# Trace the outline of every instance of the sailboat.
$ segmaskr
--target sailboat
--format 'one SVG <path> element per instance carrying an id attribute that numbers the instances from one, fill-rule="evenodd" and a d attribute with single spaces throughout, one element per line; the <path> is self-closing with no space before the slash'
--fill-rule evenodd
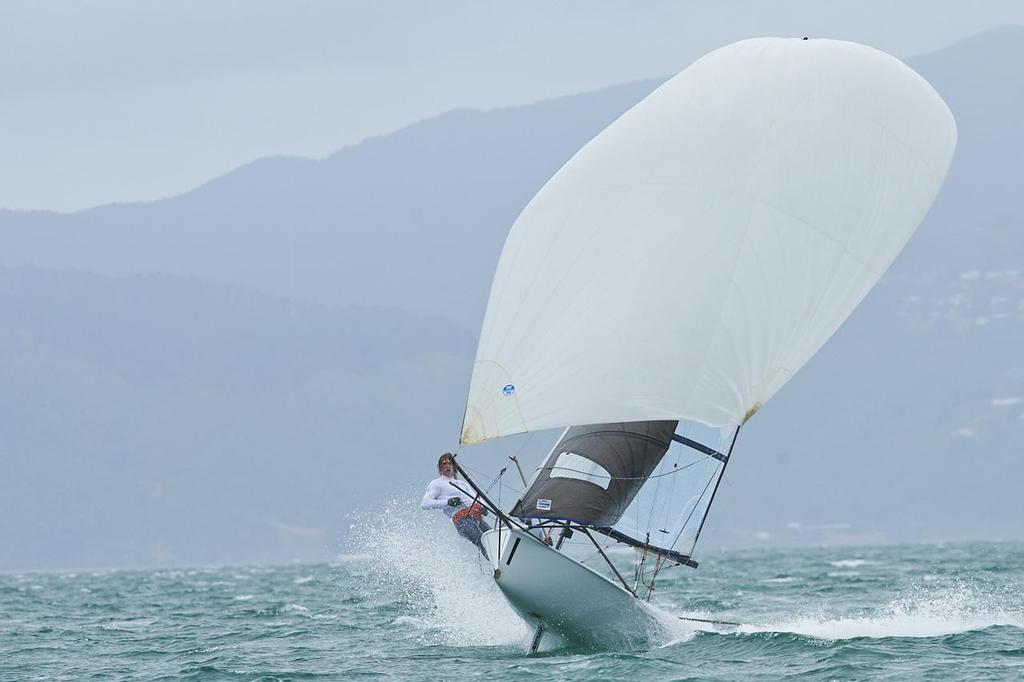
<path id="1" fill-rule="evenodd" d="M 546 631 L 583 644 L 611 647 L 638 644 L 661 618 L 649 604 L 660 571 L 698 566 L 693 553 L 743 425 L 819 350 L 884 274 L 929 210 L 949 170 L 958 137 L 954 117 L 935 89 L 900 60 L 870 47 L 838 40 L 756 38 L 715 49 L 669 80 L 586 144 L 543 186 L 514 223 L 500 256 L 481 331 L 460 439 L 463 445 L 556 427 L 565 429 L 510 511 L 503 511 L 460 466 L 476 500 L 496 513 L 496 525 L 482 537 L 495 582 L 515 611 L 535 629 L 534 652 Z M 632 549 L 632 572 L 610 556 L 613 544 Z M 597 561 L 579 557 L 580 546 L 590 546 Z"/>

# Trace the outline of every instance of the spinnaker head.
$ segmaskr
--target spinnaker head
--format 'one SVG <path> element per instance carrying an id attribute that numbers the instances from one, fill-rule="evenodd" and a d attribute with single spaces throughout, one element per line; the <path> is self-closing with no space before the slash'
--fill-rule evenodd
<path id="1" fill-rule="evenodd" d="M 477 352 L 461 439 L 463 444 L 555 426 L 649 420 L 692 420 L 713 426 L 742 424 L 803 366 L 844 321 L 891 264 L 928 211 L 949 169 L 956 142 L 956 122 L 942 99 L 926 81 L 896 58 L 866 46 L 841 41 L 764 38 L 741 41 L 710 53 L 661 86 L 583 147 L 536 195 L 513 225 L 499 260 Z"/>

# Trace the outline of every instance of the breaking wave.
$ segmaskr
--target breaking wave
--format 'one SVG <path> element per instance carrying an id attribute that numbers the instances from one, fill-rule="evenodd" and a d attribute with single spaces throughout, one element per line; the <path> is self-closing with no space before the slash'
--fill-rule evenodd
<path id="1" fill-rule="evenodd" d="M 737 629 L 739 633 L 784 632 L 825 640 L 842 640 L 860 638 L 916 638 L 937 637 L 1001 626 L 1024 628 L 1024 602 L 1019 594 L 1006 591 L 989 592 L 964 582 L 940 587 L 932 585 L 911 590 L 874 611 L 859 615 L 838 616 L 823 614 L 801 616 L 758 625 L 744 625 Z"/>

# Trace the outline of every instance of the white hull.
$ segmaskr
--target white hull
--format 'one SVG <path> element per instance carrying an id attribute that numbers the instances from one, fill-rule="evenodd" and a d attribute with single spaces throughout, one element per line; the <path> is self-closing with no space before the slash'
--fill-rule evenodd
<path id="1" fill-rule="evenodd" d="M 491 562 L 496 583 L 515 611 L 535 629 L 542 622 L 546 631 L 554 631 L 568 640 L 597 647 L 641 647 L 663 629 L 662 622 L 654 609 L 615 583 L 586 566 L 544 544 L 526 532 L 503 528 L 483 533 L 482 540 Z"/>

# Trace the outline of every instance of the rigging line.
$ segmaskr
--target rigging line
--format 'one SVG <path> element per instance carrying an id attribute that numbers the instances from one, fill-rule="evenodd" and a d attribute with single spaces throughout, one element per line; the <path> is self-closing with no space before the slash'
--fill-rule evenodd
<path id="1" fill-rule="evenodd" d="M 642 551 L 640 558 L 635 565 L 634 580 L 633 592 L 636 594 L 643 575 L 643 571 L 649 547 L 645 546 Z M 649 544 L 649 533 L 647 533 L 647 544 Z"/>
<path id="2" fill-rule="evenodd" d="M 660 491 L 661 477 L 667 473 L 674 473 L 672 472 L 665 472 L 657 475 L 657 479 L 653 497 L 651 501 L 647 524 L 645 530 L 648 536 L 649 536 L 655 509 L 657 505 L 658 495 Z M 664 455 L 658 465 L 659 469 L 664 463 Z"/>
<path id="3" fill-rule="evenodd" d="M 499 484 L 499 496 L 501 491 L 501 487 L 500 483 L 507 468 L 505 467 L 500 470 L 495 478 L 490 483 L 484 493 L 489 493 L 495 484 Z"/>
<path id="4" fill-rule="evenodd" d="M 485 490 L 481 492 L 471 481 L 467 480 L 477 493 L 477 494 L 470 506 L 476 505 L 481 497 L 489 493 L 496 483 L 500 481 L 507 468 L 507 467 L 500 470 L 498 474 L 491 482 Z M 450 485 L 460 491 L 469 495 L 464 489 L 454 483 L 450 483 Z M 499 509 L 500 507 L 500 485 L 499 487 Z"/>
<path id="5" fill-rule="evenodd" d="M 637 535 L 639 535 L 640 527 L 639 519 L 640 517 L 640 506 L 636 499 L 634 499 L 634 506 L 635 510 L 634 517 L 634 527 Z"/>
<path id="6" fill-rule="evenodd" d="M 686 519 L 680 527 L 679 531 L 669 546 L 670 548 L 674 548 L 682 534 L 699 505 L 710 485 L 711 481 L 715 479 L 715 475 L 719 469 L 717 466 L 716 469 L 709 478 L 705 485 L 703 490 L 691 509 Z M 692 553 L 695 544 L 691 547 L 688 553 Z"/>
<path id="7" fill-rule="evenodd" d="M 485 505 L 493 511 L 499 521 L 503 521 L 511 528 L 515 527 L 524 530 L 529 531 L 529 527 L 518 521 L 514 520 L 495 506 L 487 496 L 472 480 L 461 467 L 457 460 L 454 462 L 456 471 L 463 475 L 464 479 L 483 501 Z M 458 490 L 462 489 L 453 484 Z M 533 538 L 539 542 L 539 539 Z"/>
<path id="8" fill-rule="evenodd" d="M 468 466 L 463 466 L 464 469 L 485 478 L 488 476 L 487 472 Z M 498 486 L 501 488 L 505 488 L 517 493 L 523 492 L 521 490 L 511 485 L 499 481 Z M 492 482 L 488 488 L 489 491 L 494 484 L 494 478 L 492 478 Z M 496 478 L 501 480 L 501 475 L 500 473 Z"/>
<path id="9" fill-rule="evenodd" d="M 498 486 L 499 489 L 507 489 L 516 494 L 522 492 L 517 488 L 511 485 L 500 482 L 499 481 Z M 479 471 L 474 471 L 473 473 L 486 477 L 486 473 Z M 492 485 L 488 488 L 493 487 Z"/>
<path id="10" fill-rule="evenodd" d="M 503 467 L 499 472 L 494 480 L 490 484 L 485 492 L 490 492 L 491 488 L 493 488 L 496 482 L 498 485 L 498 499 L 497 503 L 499 508 L 501 508 L 501 497 L 502 487 L 501 481 L 505 472 L 508 467 Z"/>
<path id="11" fill-rule="evenodd" d="M 724 474 L 740 431 L 742 425 L 738 425 L 735 431 L 726 457 L 726 461 L 722 463 L 721 471 L 708 503 L 708 507 L 694 538 L 693 547 L 695 548 L 703 527 L 710 512 L 710 509 Z"/>
<path id="12" fill-rule="evenodd" d="M 675 547 L 704 496 L 712 480 L 715 480 L 715 475 L 720 474 L 718 480 L 720 484 L 721 476 L 724 475 L 724 468 L 728 461 L 728 455 L 722 460 L 717 460 L 722 463 L 712 473 L 704 487 L 701 493 L 673 541 L 670 547 Z M 688 551 L 691 555 L 695 548 L 697 536 L 699 536 L 700 528 L 695 536 L 694 540 Z M 729 455 L 731 455 L 732 450 L 738 431 L 739 426 L 734 433 L 732 445 L 730 446 Z M 710 511 L 711 500 L 710 499 L 704 514 L 704 519 Z M 721 437 L 718 447 L 722 448 L 726 439 Z M 701 522 L 701 528 L 703 525 L 703 518 Z"/>
<path id="13" fill-rule="evenodd" d="M 517 449 L 513 454 L 513 457 L 517 457 L 519 455 L 535 434 L 537 432 L 529 432 L 528 436 L 525 440 Z"/>
<path id="14" fill-rule="evenodd" d="M 672 506 L 671 502 L 674 498 L 674 492 L 677 479 L 673 478 L 671 481 L 671 485 L 668 496 L 669 504 L 666 504 L 661 525 L 662 529 L 667 528 L 667 524 L 670 508 Z M 673 466 L 673 472 L 679 468 L 679 463 L 682 452 L 682 448 L 677 448 L 676 456 L 676 460 Z M 684 432 L 686 430 L 684 425 Z"/>
<path id="15" fill-rule="evenodd" d="M 585 563 L 601 556 L 598 554 L 594 554 L 581 560 L 580 559 L 580 563 Z M 603 546 L 602 549 L 606 550 L 618 544 L 617 542 L 613 541 Z M 588 545 L 580 541 L 569 541 L 564 544 L 575 545 Z"/>
<path id="16" fill-rule="evenodd" d="M 628 585 L 612 561 L 607 556 L 601 548 L 599 544 L 596 540 L 586 528 L 580 528 L 583 532 L 591 541 L 598 552 L 605 560 L 607 564 L 622 583 L 625 588 L 629 590 Z M 630 591 L 635 598 L 636 594 L 635 591 Z"/>
<path id="17" fill-rule="evenodd" d="M 650 577 L 649 583 L 646 584 L 647 590 L 644 598 L 649 601 L 653 593 L 658 575 L 665 562 L 665 557 L 660 555 L 656 558 L 654 570 Z"/>
<path id="18" fill-rule="evenodd" d="M 706 459 L 702 458 L 689 463 L 677 469 L 670 471 L 645 477 L 625 477 L 596 474 L 588 471 L 579 470 L 564 466 L 537 467 L 539 471 L 550 470 L 559 470 L 582 474 L 595 478 L 614 480 L 648 480 L 676 474 L 687 468 L 706 461 Z"/>

